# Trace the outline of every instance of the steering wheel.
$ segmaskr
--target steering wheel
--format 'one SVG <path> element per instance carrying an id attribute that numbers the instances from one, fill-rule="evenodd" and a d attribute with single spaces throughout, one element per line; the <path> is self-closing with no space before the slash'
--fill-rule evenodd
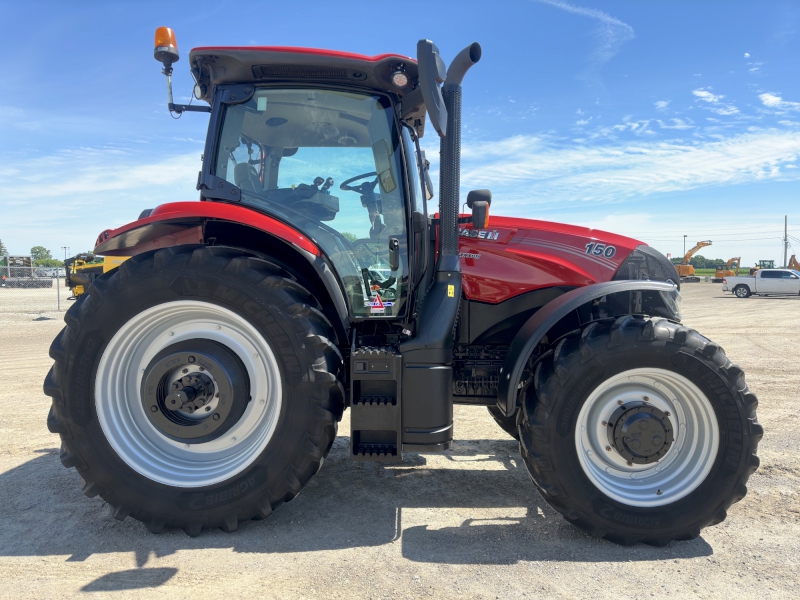
<path id="1" fill-rule="evenodd" d="M 344 191 L 354 191 L 363 194 L 373 192 L 375 187 L 378 183 L 377 174 L 376 172 L 369 172 L 351 178 L 340 184 L 340 189 Z M 372 176 L 376 176 L 376 180 L 369 182 L 365 182 L 357 186 L 351 186 L 350 184 L 355 181 Z"/>

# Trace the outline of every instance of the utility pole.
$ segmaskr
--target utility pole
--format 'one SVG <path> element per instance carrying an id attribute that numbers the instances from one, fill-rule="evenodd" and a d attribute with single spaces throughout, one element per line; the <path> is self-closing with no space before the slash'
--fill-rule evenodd
<path id="1" fill-rule="evenodd" d="M 61 247 L 64 251 L 65 261 L 64 261 L 66 264 L 67 257 L 67 253 L 69 249 L 69 247 Z"/>
<path id="2" fill-rule="evenodd" d="M 788 215 L 785 215 L 785 231 L 784 238 L 783 243 L 784 241 L 784 256 L 783 267 L 787 269 L 788 263 L 787 259 L 788 253 Z"/>
<path id="3" fill-rule="evenodd" d="M 685 233 L 683 236 L 684 239 L 683 250 L 684 257 L 686 253 L 686 240 L 687 236 Z"/>

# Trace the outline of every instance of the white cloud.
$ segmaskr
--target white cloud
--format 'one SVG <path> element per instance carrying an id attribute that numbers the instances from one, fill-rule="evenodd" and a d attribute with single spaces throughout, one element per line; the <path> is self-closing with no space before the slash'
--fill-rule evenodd
<path id="1" fill-rule="evenodd" d="M 781 96 L 771 93 L 763 93 L 759 95 L 759 99 L 762 101 L 763 105 L 769 108 L 774 109 L 777 114 L 784 114 L 787 112 L 800 110 L 800 102 L 788 101 L 784 100 Z"/>
<path id="2" fill-rule="evenodd" d="M 654 103 L 655 108 L 658 110 L 665 110 L 668 106 L 670 104 L 671 100 L 659 100 Z"/>
<path id="3" fill-rule="evenodd" d="M 659 120 L 657 121 L 661 129 L 683 130 L 695 128 L 695 126 L 685 120 L 677 118 L 672 118 L 669 123 Z"/>
<path id="4" fill-rule="evenodd" d="M 584 78 L 591 83 L 598 83 L 600 68 L 614 57 L 625 43 L 631 40 L 635 37 L 634 29 L 626 23 L 600 10 L 578 6 L 559 0 L 533 0 L 533 1 L 549 5 L 564 11 L 593 19 L 599 23 L 595 33 L 598 38 L 598 46 L 594 49 L 591 59 L 592 66 L 588 72 L 584 74 Z"/>
<path id="5" fill-rule="evenodd" d="M 644 142 L 586 146 L 582 145 L 565 146 L 544 138 L 517 136 L 496 142 L 465 145 L 461 179 L 465 190 L 490 186 L 502 202 L 517 206 L 516 211 L 533 204 L 553 204 L 572 201 L 617 202 L 653 194 L 694 189 L 705 186 L 732 185 L 779 179 L 800 180 L 798 169 L 788 171 L 782 168 L 797 163 L 800 152 L 800 131 L 765 130 L 710 141 L 682 142 Z"/>
<path id="6" fill-rule="evenodd" d="M 693 90 L 692 94 L 699 100 L 715 105 L 711 107 L 705 107 L 709 110 L 717 114 L 726 116 L 740 113 L 739 112 L 738 108 L 730 104 L 721 104 L 720 101 L 726 96 L 722 95 L 716 95 L 709 91 L 710 88 L 700 88 Z"/>
<path id="7" fill-rule="evenodd" d="M 749 52 L 745 52 L 744 54 L 744 58 L 749 58 L 751 56 Z"/>
<path id="8" fill-rule="evenodd" d="M 700 99 L 707 102 L 712 103 L 718 103 L 721 99 L 725 97 L 724 95 L 716 95 L 706 90 L 706 89 L 701 88 L 699 89 L 693 90 L 693 94 Z"/>

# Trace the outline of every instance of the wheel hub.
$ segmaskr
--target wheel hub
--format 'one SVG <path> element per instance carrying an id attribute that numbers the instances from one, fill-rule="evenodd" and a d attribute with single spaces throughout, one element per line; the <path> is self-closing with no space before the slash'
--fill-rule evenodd
<path id="1" fill-rule="evenodd" d="M 218 438 L 231 428 L 241 417 L 250 399 L 248 374 L 241 362 L 232 351 L 222 344 L 210 340 L 190 339 L 169 346 L 156 355 L 145 370 L 142 385 L 142 401 L 146 412 L 152 424 L 163 434 L 176 441 L 202 443 Z"/>
<path id="2" fill-rule="evenodd" d="M 215 398 L 216 387 L 212 378 L 202 372 L 186 374 L 171 385 L 171 391 L 166 397 L 164 403 L 168 410 L 184 412 L 189 415 L 204 407 L 210 412 L 211 407 L 207 405 Z"/>
<path id="3" fill-rule="evenodd" d="M 619 406 L 611 416 L 608 422 L 608 439 L 611 446 L 624 458 L 631 463 L 638 464 L 648 464 L 660 460 L 668 451 L 674 440 L 673 429 L 668 413 L 663 412 L 657 408 L 643 403 L 632 403 Z"/>

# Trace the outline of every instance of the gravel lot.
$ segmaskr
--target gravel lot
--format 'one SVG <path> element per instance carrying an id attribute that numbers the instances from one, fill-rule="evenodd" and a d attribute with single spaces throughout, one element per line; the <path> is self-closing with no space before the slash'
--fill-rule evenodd
<path id="1" fill-rule="evenodd" d="M 721 285 L 703 283 L 684 286 L 685 322 L 722 345 L 745 370 L 749 386 L 760 398 L 759 417 L 767 432 L 759 448 L 762 466 L 751 479 L 749 496 L 730 510 L 728 519 L 691 542 L 675 542 L 662 549 L 642 545 L 626 548 L 589 538 L 565 522 L 542 500 L 526 476 L 515 442 L 505 436 L 482 407 L 456 407 L 456 445 L 446 454 L 409 455 L 404 463 L 387 467 L 348 461 L 348 415 L 341 424 L 339 437 L 325 466 L 300 495 L 265 521 L 243 524 L 235 534 L 207 530 L 193 540 L 179 530 L 152 536 L 138 521 L 114 521 L 102 499 L 83 497 L 77 472 L 62 468 L 58 456 L 59 439 L 47 431 L 45 422 L 50 401 L 40 390 L 50 363 L 46 348 L 62 326 L 61 319 L 33 321 L 34 315 L 0 313 L 0 362 L 4 373 L 0 399 L 0 598 L 52 598 L 77 595 L 189 598 L 211 596 L 414 598 L 473 598 L 560 597 L 598 598 L 687 597 L 799 597 L 798 566 L 800 559 L 800 390 L 800 297 L 737 299 L 720 291 Z"/>

